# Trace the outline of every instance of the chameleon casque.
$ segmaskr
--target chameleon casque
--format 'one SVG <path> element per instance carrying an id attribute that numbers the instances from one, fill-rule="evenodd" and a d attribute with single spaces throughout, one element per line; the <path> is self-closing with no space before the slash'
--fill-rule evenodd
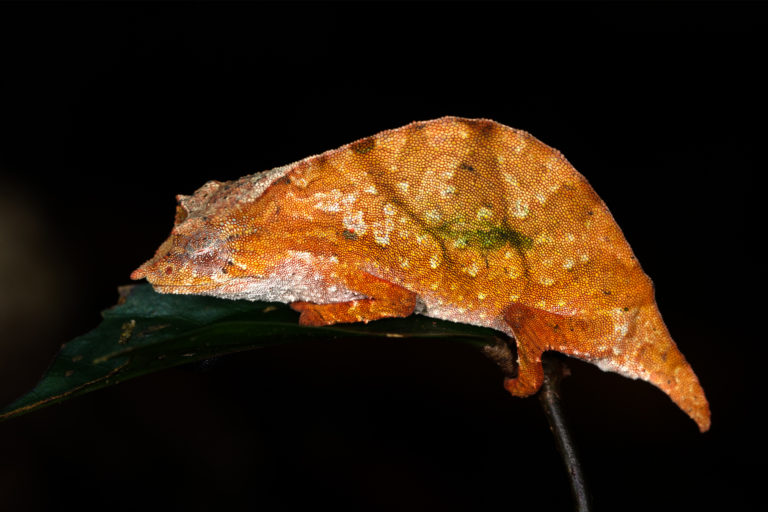
<path id="1" fill-rule="evenodd" d="M 446 117 L 387 131 L 289 165 L 226 182 L 209 181 L 191 196 L 179 196 L 174 229 L 152 258 L 132 273 L 132 279 L 147 278 L 159 293 L 211 295 L 224 298 L 287 302 L 300 313 L 300 324 L 316 326 L 408 316 L 414 312 L 434 318 L 489 327 L 503 332 L 517 340 L 518 377 L 505 379 L 505 387 L 514 396 L 526 396 L 538 391 L 543 379 L 541 353 L 551 349 L 595 364 L 604 370 L 648 381 L 661 389 L 706 432 L 710 425 L 709 406 L 697 377 L 673 341 L 656 306 L 652 282 L 642 269 L 607 207 L 580 173 L 558 152 L 527 133 L 489 120 Z"/>

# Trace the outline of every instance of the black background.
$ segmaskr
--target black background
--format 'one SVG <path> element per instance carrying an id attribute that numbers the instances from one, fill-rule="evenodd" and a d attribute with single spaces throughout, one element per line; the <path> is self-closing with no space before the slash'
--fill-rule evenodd
<path id="1" fill-rule="evenodd" d="M 150 256 L 170 230 L 176 193 L 190 193 L 208 179 L 229 179 L 292 162 L 382 130 L 445 115 L 489 118 L 527 131 L 563 152 L 607 203 L 657 289 L 658 304 L 675 339 L 701 379 L 713 411 L 713 428 L 705 435 L 657 389 L 573 360 L 563 394 L 597 510 L 736 510 L 753 505 L 758 464 L 758 362 L 752 346 L 760 342 L 751 291 L 764 273 L 747 248 L 764 234 L 747 220 L 763 208 L 751 202 L 763 92 L 759 72 L 765 65 L 765 7 L 758 4 L 315 4 L 107 4 L 1 4 L 0 14 L 0 401 L 8 402 L 33 386 L 61 343 L 94 327 L 134 268 Z M 227 357 L 208 365 L 174 369 L 88 395 L 0 425 L 0 502 L 6 510 L 97 509 L 280 509 L 329 506 L 367 510 L 569 510 L 570 497 L 563 469 L 536 399 L 513 399 L 502 389 L 500 372 L 478 352 L 448 343 L 356 342 L 293 345 Z"/>

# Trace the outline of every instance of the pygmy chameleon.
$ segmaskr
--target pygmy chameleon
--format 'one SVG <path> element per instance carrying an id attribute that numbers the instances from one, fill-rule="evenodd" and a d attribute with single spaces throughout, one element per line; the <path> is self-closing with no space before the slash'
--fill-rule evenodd
<path id="1" fill-rule="evenodd" d="M 505 387 L 514 396 L 527 396 L 537 391 L 543 381 L 542 352 L 557 351 L 634 379 L 644 379 L 662 390 L 705 431 L 710 427 L 710 409 L 697 377 L 673 341 L 656 306 L 652 282 L 641 267 L 607 207 L 580 173 L 558 152 L 527 133 L 489 120 L 446 117 L 387 131 L 288 165 L 227 182 L 209 181 L 191 196 L 179 196 L 174 228 L 154 256 L 131 274 L 132 279 L 147 278 L 159 293 L 211 295 L 224 298 L 287 302 L 300 313 L 300 324 L 318 326 L 421 314 L 429 317 L 489 327 L 504 332 L 516 340 L 519 374 L 505 379 Z"/>

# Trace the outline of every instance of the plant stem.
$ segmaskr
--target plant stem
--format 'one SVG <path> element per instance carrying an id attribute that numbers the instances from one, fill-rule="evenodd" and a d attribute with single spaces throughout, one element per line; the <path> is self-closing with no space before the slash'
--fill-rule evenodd
<path id="1" fill-rule="evenodd" d="M 539 399 L 548 421 L 568 474 L 576 511 L 581 512 L 589 512 L 590 508 L 589 499 L 583 474 L 576 452 L 572 437 L 563 412 L 560 397 L 560 383 L 563 377 L 567 375 L 567 370 L 561 361 L 545 354 L 543 358 L 544 378 L 543 384 L 538 394 Z"/>

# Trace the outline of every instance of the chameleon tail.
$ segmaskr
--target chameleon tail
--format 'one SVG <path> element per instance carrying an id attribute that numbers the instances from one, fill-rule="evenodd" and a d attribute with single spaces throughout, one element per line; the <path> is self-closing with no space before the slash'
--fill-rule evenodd
<path id="1" fill-rule="evenodd" d="M 527 396 L 538 391 L 543 379 L 540 356 L 544 351 L 553 350 L 594 363 L 604 370 L 647 381 L 661 389 L 687 414 L 696 422 L 703 433 L 710 428 L 710 412 L 708 403 L 697 377 L 669 334 L 654 303 L 630 309 L 621 318 L 613 319 L 606 316 L 588 320 L 575 317 L 567 317 L 516 304 L 505 310 L 505 319 L 517 341 L 518 353 L 518 377 L 505 379 L 505 388 L 514 396 Z"/>

